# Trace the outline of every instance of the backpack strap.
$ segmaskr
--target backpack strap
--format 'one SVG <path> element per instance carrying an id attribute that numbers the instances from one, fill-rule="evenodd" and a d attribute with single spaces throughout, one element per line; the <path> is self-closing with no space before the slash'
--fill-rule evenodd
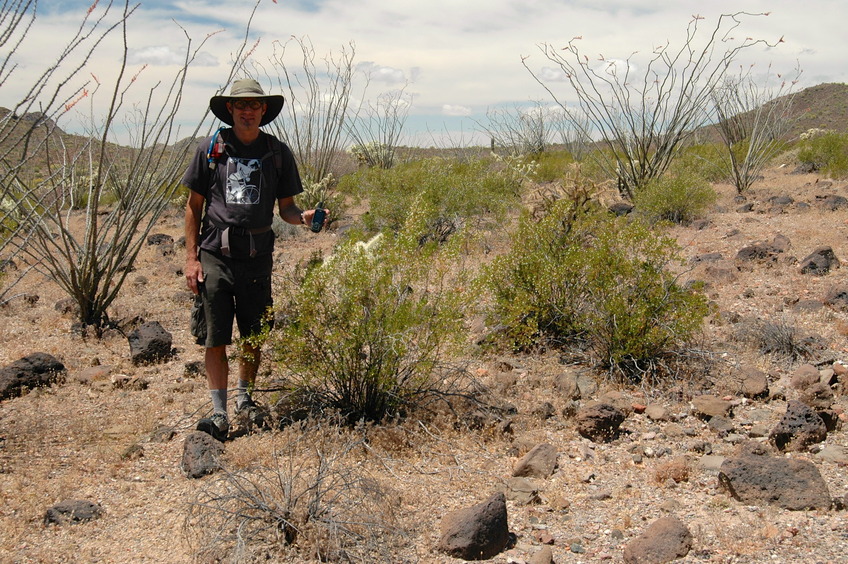
<path id="1" fill-rule="evenodd" d="M 278 180 L 282 178 L 283 158 L 282 152 L 279 147 L 280 143 L 273 135 L 265 134 L 266 141 L 269 151 L 273 153 L 274 163 L 275 169 L 277 173 Z"/>
<path id="2" fill-rule="evenodd" d="M 217 167 L 218 159 L 227 152 L 223 137 L 223 131 L 229 128 L 220 127 L 211 138 L 209 146 L 207 150 L 207 161 L 210 169 L 213 170 Z"/>

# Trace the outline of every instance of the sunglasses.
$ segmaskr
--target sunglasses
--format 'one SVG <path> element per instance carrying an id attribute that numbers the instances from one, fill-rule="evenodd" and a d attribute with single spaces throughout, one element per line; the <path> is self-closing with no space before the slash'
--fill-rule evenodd
<path id="1" fill-rule="evenodd" d="M 244 109 L 256 110 L 260 109 L 264 103 L 258 100 L 236 100 L 231 102 L 233 107 L 238 110 L 246 110 Z"/>

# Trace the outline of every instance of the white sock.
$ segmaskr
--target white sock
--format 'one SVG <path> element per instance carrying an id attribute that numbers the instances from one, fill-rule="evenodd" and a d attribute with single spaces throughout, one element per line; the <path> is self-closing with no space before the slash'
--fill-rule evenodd
<path id="1" fill-rule="evenodd" d="M 241 403 L 251 396 L 248 392 L 250 385 L 247 381 L 240 379 L 239 378 L 237 388 L 237 402 Z"/>
<path id="2" fill-rule="evenodd" d="M 213 411 L 217 413 L 224 413 L 226 416 L 227 410 L 227 389 L 218 389 L 216 390 L 210 390 L 210 395 L 212 402 L 213 407 Z"/>

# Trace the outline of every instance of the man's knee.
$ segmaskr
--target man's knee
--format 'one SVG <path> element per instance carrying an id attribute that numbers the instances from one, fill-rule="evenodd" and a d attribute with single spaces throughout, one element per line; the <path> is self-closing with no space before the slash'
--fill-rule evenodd
<path id="1" fill-rule="evenodd" d="M 219 345 L 221 346 L 210 347 L 206 348 L 206 352 L 205 353 L 207 362 L 212 361 L 217 361 L 226 360 L 226 345 Z"/>

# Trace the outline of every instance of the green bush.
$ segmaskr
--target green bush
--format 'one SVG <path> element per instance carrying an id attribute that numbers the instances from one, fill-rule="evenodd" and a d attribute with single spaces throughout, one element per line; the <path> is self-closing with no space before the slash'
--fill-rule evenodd
<path id="1" fill-rule="evenodd" d="M 798 158 L 803 163 L 811 164 L 814 169 L 822 172 L 833 178 L 843 178 L 848 176 L 848 134 L 833 132 L 826 132 L 810 136 L 802 140 L 799 146 Z"/>
<path id="2" fill-rule="evenodd" d="M 666 267 L 677 259 L 678 248 L 672 239 L 658 235 L 643 223 L 629 218 L 617 218 L 599 211 L 575 209 L 574 204 L 564 199 L 555 202 L 546 216 L 536 223 L 528 214 L 521 219 L 511 251 L 494 261 L 485 278 L 494 298 L 491 321 L 504 327 L 502 334 L 513 347 L 524 349 L 540 346 L 577 346 L 602 367 L 637 379 L 689 342 L 699 329 L 707 311 L 706 298 L 680 286 Z"/>
<path id="3" fill-rule="evenodd" d="M 500 168 L 490 159 L 461 160 L 437 158 L 431 158 L 400 164 L 389 170 L 374 168 L 362 169 L 341 179 L 338 189 L 356 197 L 368 199 L 369 211 L 362 219 L 368 231 L 375 232 L 385 229 L 396 231 L 404 224 L 414 201 L 419 199 L 427 205 L 428 214 L 427 221 L 432 224 L 446 219 L 453 221 L 486 215 L 502 218 L 509 208 L 517 204 L 521 180 L 513 174 Z"/>
<path id="4" fill-rule="evenodd" d="M 533 174 L 533 179 L 538 182 L 553 182 L 562 179 L 575 161 L 571 154 L 566 151 L 547 151 L 540 154 L 534 159 L 537 164 Z"/>
<path id="5" fill-rule="evenodd" d="M 674 171 L 670 171 L 658 178 L 649 181 L 645 188 L 638 191 L 634 194 L 634 204 L 638 212 L 644 216 L 649 222 L 666 221 L 685 224 L 701 216 L 717 200 L 717 194 L 710 184 L 704 179 L 693 173 L 684 169 L 679 169 Z"/>
<path id="6" fill-rule="evenodd" d="M 702 178 L 709 182 L 725 182 L 729 180 L 729 170 L 723 164 L 727 159 L 725 154 L 727 150 L 723 145 L 716 143 L 707 143 L 688 146 L 677 155 L 670 168 L 675 171 L 685 170 Z M 746 143 L 745 150 L 739 149 L 741 153 L 740 158 L 744 158 L 744 151 L 748 150 Z"/>
<path id="7" fill-rule="evenodd" d="M 396 234 L 379 235 L 368 243 L 350 241 L 341 245 L 330 257 L 293 277 L 285 286 L 279 310 L 284 320 L 280 329 L 271 334 L 275 359 L 290 375 L 288 397 L 295 411 L 336 410 L 351 423 L 361 419 L 378 421 L 385 417 L 400 414 L 438 388 L 440 371 L 464 340 L 463 316 L 473 295 L 463 284 L 456 267 L 460 238 L 448 245 L 419 244 L 418 235 L 428 214 L 422 206 L 416 206 L 403 228 Z"/>

